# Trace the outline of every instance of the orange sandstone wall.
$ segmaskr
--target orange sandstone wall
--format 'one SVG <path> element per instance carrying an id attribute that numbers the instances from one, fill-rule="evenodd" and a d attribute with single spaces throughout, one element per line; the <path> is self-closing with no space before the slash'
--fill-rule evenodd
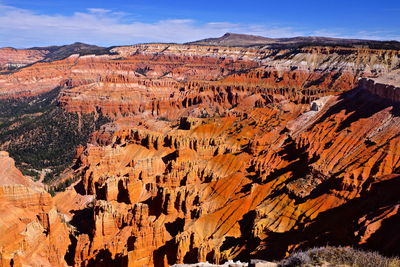
<path id="1" fill-rule="evenodd" d="M 86 265 L 104 258 L 111 263 L 123 262 L 131 266 L 153 265 L 160 266 L 176 263 L 191 263 L 205 261 L 220 262 L 234 258 L 244 260 L 254 257 L 282 257 L 297 248 L 326 244 L 356 245 L 376 248 L 382 225 L 393 225 L 398 215 L 398 201 L 394 185 L 399 183 L 398 175 L 393 175 L 399 168 L 399 118 L 393 115 L 395 107 L 386 101 L 359 90 L 340 96 L 331 96 L 314 102 L 318 109 L 292 103 L 278 104 L 252 110 L 241 116 L 205 119 L 193 118 L 182 119 L 178 125 L 165 121 L 136 121 L 121 119 L 106 127 L 93 137 L 93 142 L 81 156 L 82 188 L 87 194 L 94 194 L 96 199 L 92 213 L 93 232 L 77 238 L 77 248 L 90 247 L 84 257 L 76 255 L 75 262 Z M 388 193 L 383 198 L 377 194 L 381 189 Z M 394 247 L 389 245 L 382 251 L 393 251 Z M 385 237 L 395 241 L 398 235 Z M 378 216 L 375 222 L 370 216 Z"/>
<path id="2" fill-rule="evenodd" d="M 39 185 L 35 184 L 28 178 L 24 177 L 20 171 L 15 168 L 14 161 L 10 158 L 6 152 L 0 152 L 0 242 L 1 246 L 0 253 L 1 266 L 65 266 L 64 256 L 70 243 L 69 234 L 69 230 L 63 219 L 62 215 L 58 213 L 53 203 L 51 196 Z"/>
<path id="3" fill-rule="evenodd" d="M 296 249 L 326 244 L 358 246 L 378 250 L 385 253 L 399 253 L 397 243 L 400 235 L 392 230 L 399 220 L 398 199 L 400 156 L 400 119 L 395 94 L 387 91 L 390 87 L 359 78 L 383 77 L 399 66 L 398 51 L 315 47 L 293 50 L 279 50 L 213 47 L 188 45 L 151 44 L 113 48 L 114 55 L 71 57 L 58 61 L 34 64 L 11 74 L 0 76 L 0 97 L 5 98 L 36 95 L 61 86 L 59 104 L 69 112 L 104 114 L 114 119 L 92 135 L 90 143 L 79 150 L 75 164 L 71 170 L 80 181 L 53 198 L 30 183 L 14 168 L 6 153 L 0 161 L 5 166 L 7 181 L 0 191 L 1 203 L 5 203 L 3 225 L 15 227 L 5 230 L 0 240 L 2 260 L 6 266 L 14 262 L 29 264 L 34 261 L 53 266 L 166 266 L 173 263 L 222 262 L 230 259 L 281 258 Z M 6 217 L 10 208 L 18 211 Z"/>
<path id="4" fill-rule="evenodd" d="M 0 70 L 11 68 L 17 68 L 25 66 L 41 60 L 45 58 L 45 57 L 48 52 L 47 50 L 20 49 L 8 48 L 0 48 Z"/>

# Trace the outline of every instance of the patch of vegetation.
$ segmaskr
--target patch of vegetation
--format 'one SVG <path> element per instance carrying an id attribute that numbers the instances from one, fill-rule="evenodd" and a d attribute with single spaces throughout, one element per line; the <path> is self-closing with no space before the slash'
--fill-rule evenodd
<path id="1" fill-rule="evenodd" d="M 48 183 L 55 179 L 72 161 L 77 146 L 86 144 L 92 132 L 108 121 L 106 118 L 95 119 L 94 114 L 83 114 L 80 116 L 75 113 L 69 113 L 62 109 L 57 103 L 57 98 L 61 89 L 57 88 L 49 92 L 35 97 L 14 99 L 0 100 L 0 149 L 8 151 L 15 160 L 17 166 L 27 173 L 40 172 L 43 168 L 52 170 L 45 175 L 45 182 Z"/>
<path id="2" fill-rule="evenodd" d="M 308 88 L 312 86 L 316 86 L 319 85 L 325 81 L 325 80 L 329 75 L 329 73 L 325 73 L 325 74 L 318 78 L 319 79 L 313 80 L 307 83 L 304 87 L 304 88 Z"/>
<path id="3" fill-rule="evenodd" d="M 52 196 L 56 196 L 54 195 L 59 192 L 63 192 L 71 185 L 79 179 L 79 175 L 77 175 L 70 179 L 68 179 L 62 182 L 55 186 L 50 187 L 48 190 L 48 191 Z"/>
<path id="4" fill-rule="evenodd" d="M 400 266 L 400 259 L 396 258 L 391 258 L 385 257 L 376 252 L 368 252 L 350 248 L 325 246 L 327 247 L 315 248 L 302 252 L 298 252 L 291 254 L 288 258 L 283 260 L 277 265 L 282 267 L 297 266 L 342 266 L 365 267 L 374 267 L 378 266 L 385 267 L 393 267 Z"/>
<path id="5" fill-rule="evenodd" d="M 163 121 L 171 121 L 169 118 L 162 116 L 158 118 L 158 120 Z"/>
<path id="6" fill-rule="evenodd" d="M 136 72 L 145 76 L 146 76 L 147 72 L 149 72 L 151 69 L 147 66 L 143 68 L 139 68 L 135 69 L 135 73 Z"/>
<path id="7" fill-rule="evenodd" d="M 20 166 L 20 168 L 19 168 L 21 172 L 22 172 L 24 176 L 28 176 L 33 177 L 31 178 L 35 181 L 38 181 L 40 177 L 39 178 L 40 174 L 39 175 L 38 171 L 27 168 L 24 166 Z"/>
<path id="8" fill-rule="evenodd" d="M 206 112 L 202 112 L 201 114 L 196 117 L 198 118 L 208 118 L 211 116 Z"/>

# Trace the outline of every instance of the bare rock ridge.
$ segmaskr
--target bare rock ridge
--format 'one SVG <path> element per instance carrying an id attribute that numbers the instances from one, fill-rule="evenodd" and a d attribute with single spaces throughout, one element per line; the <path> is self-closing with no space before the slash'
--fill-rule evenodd
<path id="1" fill-rule="evenodd" d="M 400 189 L 400 122 L 396 79 L 400 61 L 400 51 L 359 47 L 315 45 L 300 48 L 238 47 L 186 44 L 144 44 L 110 48 L 109 53 L 98 55 L 72 55 L 59 60 L 39 62 L 0 76 L 0 97 L 5 101 L 15 101 L 52 92 L 59 92 L 56 99 L 60 108 L 72 114 L 108 117 L 110 121 L 92 133 L 87 144 L 77 148 L 74 160 L 62 179 L 71 179 L 73 185 L 52 197 L 44 191 L 40 184 L 32 182 L 15 169 L 12 159 L 4 152 L 0 153 L 0 212 L 0 233 L 1 260 L 4 266 L 28 265 L 37 266 L 162 266 L 203 262 L 222 264 L 230 260 L 248 262 L 252 259 L 280 260 L 296 250 L 329 244 L 376 250 L 387 255 L 399 255 Z M 230 34 L 225 39 L 243 37 Z M 259 36 L 254 41 L 264 41 Z"/>

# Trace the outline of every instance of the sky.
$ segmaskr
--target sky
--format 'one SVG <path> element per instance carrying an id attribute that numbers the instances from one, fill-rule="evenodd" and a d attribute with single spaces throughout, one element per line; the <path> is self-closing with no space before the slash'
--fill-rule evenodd
<path id="1" fill-rule="evenodd" d="M 352 38 L 382 40 L 400 40 L 400 1 L 340 0 L 281 0 L 277 1 L 259 0 L 229 0 L 225 1 L 215 0 L 178 1 L 140 0 L 116 0 L 98 1 L 71 0 L 67 1 L 53 0 L 0 0 L 0 47 L 12 46 L 18 48 L 25 48 L 37 46 L 60 45 L 81 42 L 104 46 L 121 45 L 150 42 L 175 42 L 179 43 L 220 36 L 227 32 L 250 34 L 268 37 L 319 36 L 345 38 Z"/>

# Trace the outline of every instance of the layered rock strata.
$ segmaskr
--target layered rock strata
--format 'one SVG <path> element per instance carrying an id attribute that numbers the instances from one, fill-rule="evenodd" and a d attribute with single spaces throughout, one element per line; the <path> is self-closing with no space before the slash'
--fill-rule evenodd
<path id="1" fill-rule="evenodd" d="M 101 111 L 105 114 L 122 115 L 144 113 L 152 116 L 159 115 L 165 116 L 167 108 L 180 115 L 184 100 L 191 105 L 206 101 L 205 105 L 211 101 L 215 104 L 222 102 L 229 106 L 235 105 L 235 98 L 255 94 L 260 102 L 270 101 L 271 96 L 282 95 L 291 100 L 299 102 L 308 102 L 321 96 L 344 91 L 354 87 L 359 77 L 380 75 L 394 69 L 399 63 L 398 51 L 382 50 L 313 47 L 293 50 L 237 48 L 224 48 L 190 45 L 149 44 L 115 48 L 110 51 L 117 55 L 87 56 L 74 55 L 64 60 L 44 63 L 38 63 L 12 74 L 2 76 L 0 80 L 0 94 L 2 98 L 20 96 L 36 95 L 53 89 L 58 86 L 70 88 L 64 92 L 61 102 L 68 110 L 83 112 Z"/>
<path id="2" fill-rule="evenodd" d="M 4 48 L 0 48 L 0 70 L 9 70 L 19 68 L 36 62 L 45 59 L 46 54 L 50 52 L 46 50 L 24 49 Z"/>
<path id="3" fill-rule="evenodd" d="M 14 161 L 10 158 L 6 152 L 0 152 L 0 242 L 0 254 L 1 266 L 66 266 L 64 258 L 69 244 L 69 231 L 61 216 L 54 206 L 51 196 L 42 188 L 23 176 L 21 172 L 15 168 Z"/>
<path id="4" fill-rule="evenodd" d="M 0 95 L 4 98 L 34 95 L 60 87 L 59 104 L 68 112 L 103 114 L 113 120 L 94 133 L 89 144 L 79 149 L 75 163 L 71 170 L 79 181 L 66 191 L 57 195 L 54 200 L 57 209 L 70 226 L 69 230 L 57 221 L 60 217 L 47 193 L 27 193 L 30 199 L 36 199 L 38 194 L 41 201 L 25 204 L 21 212 L 33 205 L 28 219 L 11 218 L 5 225 L 17 224 L 20 228 L 1 242 L 6 249 L 2 256 L 8 264 L 18 261 L 30 263 L 26 255 L 40 251 L 43 264 L 83 266 L 165 266 L 176 264 L 203 262 L 223 263 L 229 260 L 248 261 L 252 258 L 274 259 L 283 257 L 296 249 L 328 244 L 349 245 L 377 249 L 384 253 L 398 253 L 399 236 L 393 229 L 399 221 L 398 174 L 400 166 L 400 123 L 397 99 L 388 86 L 369 81 L 390 73 L 399 66 L 399 51 L 346 48 L 311 47 L 292 50 L 241 48 L 224 48 L 190 45 L 151 44 L 113 48 L 114 54 L 99 56 L 72 56 L 62 60 L 36 64 L 0 77 Z M 41 247 L 30 250 L 22 247 L 19 259 L 15 257 L 20 241 L 18 233 L 33 221 L 42 232 L 29 230 L 27 236 Z M 13 168 L 6 176 L 15 183 L 22 183 L 23 179 Z M 19 205 L 15 199 L 5 194 L 2 204 Z M 52 245 L 58 253 L 42 252 Z M 34 190 L 22 185 L 25 191 Z M 383 239 L 387 244 L 378 246 Z"/>
<path id="5" fill-rule="evenodd" d="M 368 91 L 373 94 L 385 99 L 387 99 L 396 102 L 400 102 L 400 71 L 392 71 L 380 77 L 376 78 L 366 78 L 360 79 L 359 83 L 361 88 Z"/>
<path id="6" fill-rule="evenodd" d="M 396 108 L 392 103 L 374 96 L 367 91 L 357 89 L 340 96 L 329 96 L 313 103 L 319 107 L 282 103 L 254 109 L 244 115 L 218 118 L 183 118 L 178 125 L 167 121 L 137 121 L 124 119 L 114 122 L 95 135 L 92 143 L 81 156 L 82 188 L 86 194 L 97 196 L 91 213 L 93 232 L 77 236 L 77 253 L 84 247 L 90 248 L 84 256 L 75 254 L 74 263 L 90 266 L 91 262 L 84 257 L 99 260 L 106 256 L 106 261 L 134 266 L 150 265 L 161 266 L 177 263 L 213 262 L 218 263 L 231 259 L 247 260 L 256 257 L 272 258 L 281 257 L 297 248 L 331 243 L 374 247 L 382 226 L 397 220 L 399 201 L 396 197 L 397 172 L 400 166 L 399 143 L 399 121 Z M 391 235 L 386 251 L 394 251 L 398 235 Z M 334 225 L 342 216 L 347 216 L 347 225 Z M 383 189 L 385 197 L 379 196 Z"/>

